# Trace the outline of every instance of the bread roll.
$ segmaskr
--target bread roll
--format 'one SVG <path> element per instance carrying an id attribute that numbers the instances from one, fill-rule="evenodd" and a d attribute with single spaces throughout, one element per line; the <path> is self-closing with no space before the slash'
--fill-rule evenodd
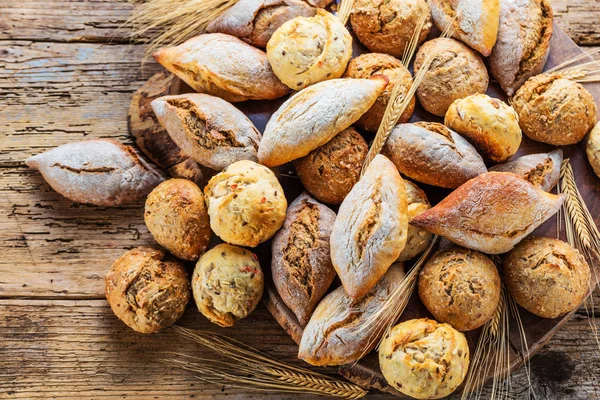
<path id="1" fill-rule="evenodd" d="M 387 84 L 387 80 L 382 77 L 371 79 L 337 79 L 318 83 L 299 92 L 286 101 L 271 117 L 265 129 L 258 151 L 258 157 L 261 164 L 271 167 L 277 166 L 305 156 L 313 150 L 325 144 L 340 132 L 347 128 L 355 122 L 372 106 Z"/>
<path id="2" fill-rule="evenodd" d="M 377 155 L 367 168 L 363 176 L 350 192 L 341 205 L 331 233 L 331 256 L 333 264 L 347 293 L 353 298 L 357 299 L 365 295 L 379 280 L 404 249 L 407 240 L 408 220 L 407 199 L 403 180 L 392 162 L 383 155 Z"/>
<path id="3" fill-rule="evenodd" d="M 183 314 L 190 297 L 190 283 L 182 262 L 167 255 L 165 251 L 148 247 L 139 247 L 128 251 L 116 260 L 107 274 L 105 282 L 106 298 L 113 312 L 118 318 L 135 331 L 142 333 L 154 333 L 166 327 L 173 325 Z"/>
<path id="4" fill-rule="evenodd" d="M 291 203 L 287 211 L 286 219 L 282 227 L 275 236 L 272 243 L 272 260 L 271 265 L 273 280 L 279 294 L 286 305 L 293 311 L 301 325 L 305 326 L 318 303 L 324 295 L 336 276 L 330 257 L 330 234 L 336 215 L 332 210 L 303 193 Z"/>
<path id="5" fill-rule="evenodd" d="M 164 180 L 163 176 L 152 166 L 139 157 L 132 147 L 123 145 L 113 139 L 94 139 L 84 141 L 65 144 L 40 154 L 28 158 L 25 162 L 28 167 L 38 169 L 46 181 L 54 190 L 70 200 L 75 202 L 86 203 L 102 206 L 116 206 L 131 203 L 144 197 L 157 185 Z"/>
<path id="6" fill-rule="evenodd" d="M 210 95 L 194 93 L 174 96 L 165 96 L 152 101 L 152 107 L 161 124 L 166 128 L 170 136 L 183 152 L 197 162 L 215 170 L 221 170 L 236 161 L 245 160 L 257 161 L 257 152 L 260 139 L 260 134 L 249 119 L 240 111 L 229 103 L 221 99 Z"/>
<path id="7" fill-rule="evenodd" d="M 410 178 L 426 184 L 448 188 L 455 188 L 480 174 L 487 172 L 484 162 L 473 146 L 463 138 L 440 123 L 430 122 L 418 122 L 411 124 L 399 124 L 393 129 L 382 150 L 382 154 L 388 156 L 396 166 L 400 172 Z"/>
<path id="8" fill-rule="evenodd" d="M 590 133 L 588 139 L 586 147 L 586 153 L 591 166 L 598 177 L 600 177 L 600 123 L 597 123 Z"/>
<path id="9" fill-rule="evenodd" d="M 590 269 L 583 255 L 576 249 L 564 242 L 553 238 L 530 237 L 519 244 L 509 253 L 504 258 L 504 276 L 507 289 L 514 300 L 521 306 L 534 314 L 544 318 L 556 318 L 579 307 L 588 293 L 590 281 Z"/>
<path id="10" fill-rule="evenodd" d="M 553 32 L 553 13 L 549 0 L 500 0 L 500 20 L 497 41 L 488 59 L 492 75 L 496 78 L 504 91 L 510 96 L 529 78 L 542 72 L 548 57 L 550 42 Z"/>
<path id="11" fill-rule="evenodd" d="M 231 35 L 237 37 L 254 46 L 264 49 L 273 33 L 285 22 L 299 16 L 310 17 L 315 15 L 316 9 L 310 6 L 302 0 L 239 0 L 237 2 L 209 24 L 205 30 L 209 33 L 222 33 Z"/>
<path id="12" fill-rule="evenodd" d="M 330 293 L 320 302 L 304 330 L 300 344 L 298 357 L 312 365 L 318 366 L 329 365 L 341 365 L 354 362 L 370 352 L 374 348 L 383 332 L 382 328 L 390 324 L 394 313 L 388 313 L 380 319 L 375 316 L 385 303 L 388 309 L 393 309 L 399 305 L 389 303 L 390 297 L 396 288 L 404 278 L 404 270 L 401 262 L 391 266 L 378 283 L 363 297 L 359 299 L 352 299 L 345 291 L 343 287 L 339 287 Z M 373 323 L 375 317 L 378 323 Z"/>
<path id="13" fill-rule="evenodd" d="M 267 44 L 267 56 L 275 74 L 285 85 L 294 90 L 300 90 L 318 82 L 341 77 L 352 55 L 352 37 L 340 20 L 327 11 L 319 9 L 314 17 L 297 17 L 285 23 L 275 31 Z"/>
<path id="14" fill-rule="evenodd" d="M 476 94 L 454 101 L 446 112 L 444 124 L 451 128 L 471 142 L 485 158 L 494 162 L 502 162 L 514 155 L 518 151 L 522 138 L 522 133 L 519 126 L 518 117 L 515 111 L 512 107 L 501 101 L 483 94 Z"/>
<path id="15" fill-rule="evenodd" d="M 198 92 L 216 96 L 230 102 L 239 102 L 247 100 L 272 100 L 283 96 L 289 92 L 289 88 L 280 82 L 273 72 L 264 52 L 251 46 L 235 37 L 218 33 L 200 35 L 192 38 L 180 45 L 161 49 L 154 53 L 154 58 L 168 70 L 176 75 Z"/>
<path id="16" fill-rule="evenodd" d="M 540 188 L 545 191 L 550 192 L 558 182 L 560 175 L 560 171 L 563 159 L 563 151 L 559 149 L 548 153 L 526 155 L 518 158 L 513 161 L 495 165 L 489 171 L 502 172 L 508 172 L 516 174 L 528 181 L 535 186 Z"/>
<path id="17" fill-rule="evenodd" d="M 433 53 L 434 57 L 432 62 L 416 92 L 420 103 L 428 112 L 438 116 L 444 116 L 451 103 L 456 100 L 474 94 L 486 92 L 489 81 L 487 70 L 480 56 L 463 44 L 455 40 L 447 38 L 436 38 L 425 43 L 420 47 L 415 58 L 414 67 L 415 71 L 419 70 L 427 58 Z"/>
<path id="18" fill-rule="evenodd" d="M 433 235 L 427 231 L 413 226 L 409 224 L 407 234 L 407 241 L 405 246 L 398 258 L 398 261 L 407 261 L 424 252 L 431 242 Z M 413 218 L 431 207 L 426 195 L 419 187 L 410 181 L 404 180 L 406 194 L 407 196 L 408 208 L 407 206 L 409 222 Z"/>
<path id="19" fill-rule="evenodd" d="M 489 56 L 496 42 L 498 33 L 500 18 L 500 0 L 428 0 L 434 22 L 440 31 L 444 31 L 451 21 L 454 29 L 452 36 L 462 41 L 485 56 Z"/>
<path id="20" fill-rule="evenodd" d="M 437 205 L 412 219 L 411 224 L 444 237 L 461 246 L 490 254 L 501 254 L 510 250 L 536 228 L 557 212 L 564 202 L 565 194 L 557 195 L 546 193 L 515 174 L 499 172 L 490 172 L 472 179 L 454 191 Z"/>

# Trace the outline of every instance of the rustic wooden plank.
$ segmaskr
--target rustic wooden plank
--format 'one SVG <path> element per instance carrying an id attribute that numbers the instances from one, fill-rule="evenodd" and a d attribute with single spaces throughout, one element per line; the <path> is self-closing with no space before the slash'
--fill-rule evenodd
<path id="1" fill-rule="evenodd" d="M 551 0 L 556 19 L 559 26 L 579 45 L 596 45 L 600 44 L 600 31 L 597 25 L 600 20 L 600 2 L 596 0 Z"/>

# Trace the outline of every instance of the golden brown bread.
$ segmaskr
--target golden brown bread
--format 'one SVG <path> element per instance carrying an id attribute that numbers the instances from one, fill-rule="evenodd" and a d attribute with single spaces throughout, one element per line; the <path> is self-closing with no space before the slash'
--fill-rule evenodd
<path id="1" fill-rule="evenodd" d="M 461 246 L 490 254 L 501 254 L 510 250 L 537 227 L 557 212 L 564 202 L 565 194 L 555 195 L 543 191 L 515 174 L 502 172 L 488 172 L 468 181 L 435 206 L 412 219 L 411 224 L 444 237 Z"/>
<path id="2" fill-rule="evenodd" d="M 590 133 L 588 139 L 586 146 L 586 153 L 591 166 L 598 177 L 600 177 L 600 123 L 597 123 Z"/>
<path id="3" fill-rule="evenodd" d="M 410 220 L 431 207 L 427 197 L 424 191 L 420 189 L 417 185 L 407 180 L 404 180 L 406 194 L 407 196 L 409 224 L 407 234 L 407 241 L 405 246 L 398 258 L 398 261 L 407 261 L 415 257 L 425 251 L 431 242 L 433 235 L 427 231 L 410 225 Z"/>
<path id="4" fill-rule="evenodd" d="M 341 204 L 331 234 L 331 256 L 333 264 L 347 293 L 354 299 L 364 296 L 379 280 L 398 257 L 405 246 L 407 238 L 408 222 L 407 200 L 403 180 L 392 162 L 383 155 L 377 155 L 367 168 L 364 174 Z"/>
<path id="5" fill-rule="evenodd" d="M 560 175 L 560 171 L 563 159 L 563 151 L 559 149 L 548 153 L 526 155 L 518 158 L 513 161 L 495 165 L 489 171 L 504 172 L 508 172 L 516 174 L 525 179 L 535 186 L 540 188 L 545 191 L 550 192 L 558 182 Z"/>

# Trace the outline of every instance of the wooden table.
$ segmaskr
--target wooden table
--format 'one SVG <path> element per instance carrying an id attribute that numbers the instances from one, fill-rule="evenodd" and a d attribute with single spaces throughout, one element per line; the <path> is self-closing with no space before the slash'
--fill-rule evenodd
<path id="1" fill-rule="evenodd" d="M 171 351 L 208 355 L 203 350 L 169 333 L 142 335 L 133 332 L 114 317 L 104 299 L 104 275 L 112 263 L 125 249 L 154 243 L 142 219 L 143 202 L 118 208 L 103 208 L 70 203 L 52 191 L 37 172 L 29 170 L 22 163 L 27 157 L 64 143 L 95 137 L 111 137 L 130 144 L 126 116 L 131 94 L 159 67 L 150 62 L 141 67 L 144 45 L 128 43 L 128 29 L 120 28 L 133 7 L 125 0 L 0 0 L 0 398 L 140 398 L 293 398 L 289 396 L 253 394 L 232 388 L 206 385 L 187 372 L 167 368 L 159 362 Z M 532 361 L 532 381 L 540 399 L 600 399 L 600 354 L 589 328 L 585 311 L 581 310 Z M 296 357 L 297 347 L 261 305 L 251 316 L 226 333 L 283 360 L 300 364 Z M 581 45 L 600 46 L 600 0 L 553 0 L 554 8 L 560 25 Z M 190 306 L 181 323 L 185 326 L 220 331 Z M 527 396 L 527 382 L 522 371 L 513 375 L 514 399 Z M 600 318 L 600 306 L 596 306 L 595 313 Z M 335 370 L 320 369 L 328 374 Z M 371 398 L 387 397 L 375 394 Z"/>

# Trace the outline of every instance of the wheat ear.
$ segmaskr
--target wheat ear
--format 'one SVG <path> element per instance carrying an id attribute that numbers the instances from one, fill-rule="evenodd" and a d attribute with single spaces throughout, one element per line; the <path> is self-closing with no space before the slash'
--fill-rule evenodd
<path id="1" fill-rule="evenodd" d="M 354 0 L 342 0 L 339 8 L 337 12 L 337 15 L 340 20 L 345 26 L 352 12 L 353 7 L 354 3 Z"/>
<path id="2" fill-rule="evenodd" d="M 587 51 L 567 59 L 556 66 L 546 71 L 545 74 L 554 74 L 566 79 L 572 80 L 580 83 L 593 82 L 600 82 L 600 61 L 593 58 L 600 52 L 600 48 L 595 50 Z M 587 60 L 589 61 L 582 62 L 582 61 Z"/>

